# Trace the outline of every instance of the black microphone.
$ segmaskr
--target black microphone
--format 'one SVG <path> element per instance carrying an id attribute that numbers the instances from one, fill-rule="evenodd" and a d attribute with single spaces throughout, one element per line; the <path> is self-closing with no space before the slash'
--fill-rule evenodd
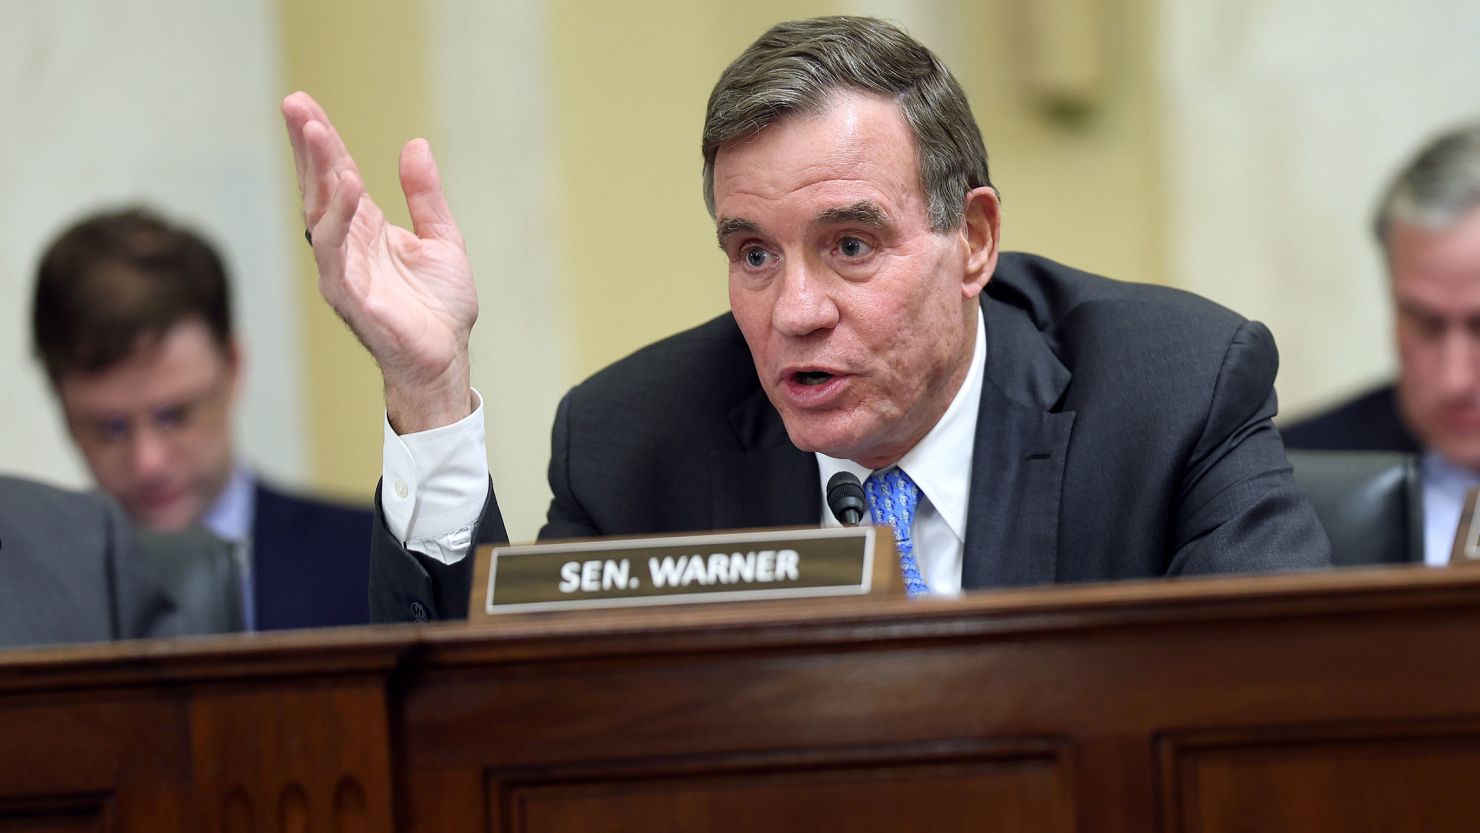
<path id="1" fill-rule="evenodd" d="M 847 471 L 839 471 L 831 477 L 827 485 L 826 498 L 829 507 L 835 517 L 845 526 L 857 526 L 862 519 L 865 508 L 865 493 L 859 480 L 855 475 Z"/>

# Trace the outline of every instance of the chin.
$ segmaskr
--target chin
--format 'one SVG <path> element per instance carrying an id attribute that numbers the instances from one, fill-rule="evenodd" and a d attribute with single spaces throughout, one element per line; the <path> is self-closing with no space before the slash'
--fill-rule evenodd
<path id="1" fill-rule="evenodd" d="M 839 431 L 824 424 L 824 420 L 788 418 L 782 418 L 792 443 L 802 451 L 821 453 L 831 457 L 846 458 L 848 450 L 854 447 L 857 438 L 850 433 Z"/>
<path id="2" fill-rule="evenodd" d="M 793 445 L 803 452 L 821 453 L 830 456 L 837 456 L 831 444 L 819 439 L 815 438 L 810 434 L 788 430 L 788 434 Z"/>
<path id="3" fill-rule="evenodd" d="M 892 456 L 880 451 L 877 443 L 871 445 L 866 442 L 867 435 L 851 432 L 814 430 L 810 431 L 795 431 L 788 428 L 788 433 L 794 445 L 802 451 L 818 453 L 837 459 L 848 460 L 870 468 L 880 468 L 897 460 L 899 455 Z"/>
<path id="4" fill-rule="evenodd" d="M 155 520 L 145 521 L 144 526 L 151 531 L 171 533 L 184 531 L 191 525 L 187 522 L 172 518 L 164 518 Z"/>

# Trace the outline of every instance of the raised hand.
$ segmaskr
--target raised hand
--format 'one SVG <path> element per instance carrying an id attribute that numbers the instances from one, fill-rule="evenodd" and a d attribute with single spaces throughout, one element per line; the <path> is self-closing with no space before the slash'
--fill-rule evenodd
<path id="1" fill-rule="evenodd" d="M 411 140 L 400 152 L 399 173 L 413 228 L 409 231 L 391 224 L 365 189 L 355 163 L 321 107 L 307 93 L 297 92 L 283 100 L 282 108 L 294 154 L 305 225 L 310 232 L 319 275 L 319 291 L 376 359 L 384 378 L 388 417 L 399 433 L 425 430 L 457 421 L 472 411 L 467 340 L 478 313 L 477 295 L 461 234 L 447 205 L 430 148 L 424 140 Z"/>

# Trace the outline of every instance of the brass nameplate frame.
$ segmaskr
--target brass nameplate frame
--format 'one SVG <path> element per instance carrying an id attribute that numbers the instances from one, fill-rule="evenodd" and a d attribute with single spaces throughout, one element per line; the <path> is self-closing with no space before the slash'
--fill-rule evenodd
<path id="1" fill-rule="evenodd" d="M 903 593 L 891 535 L 876 527 L 764 530 L 636 538 L 608 538 L 517 546 L 486 546 L 478 548 L 469 609 L 471 619 L 529 612 L 810 597 L 875 595 Z"/>
<path id="2" fill-rule="evenodd" d="M 1451 551 L 1450 565 L 1480 566 L 1480 518 L 1475 517 L 1480 509 L 1480 487 L 1472 487 L 1468 491 L 1462 507 L 1460 519 Z"/>

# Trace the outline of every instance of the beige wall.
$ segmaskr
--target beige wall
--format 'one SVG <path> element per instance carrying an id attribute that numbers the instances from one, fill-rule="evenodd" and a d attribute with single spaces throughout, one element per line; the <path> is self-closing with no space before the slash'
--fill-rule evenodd
<path id="1" fill-rule="evenodd" d="M 1153 29 L 1148 0 L 1058 0 L 1078 8 L 1090 23 L 1074 30 L 1046 32 L 1034 27 L 1035 0 L 989 0 L 961 3 L 954 44 L 938 50 L 963 80 L 987 144 L 994 180 L 1005 197 L 1003 243 L 1007 249 L 1033 251 L 1077 267 L 1127 280 L 1164 282 L 1157 100 L 1152 82 Z M 1083 69 L 1091 75 L 1077 86 L 1070 76 L 1059 83 L 1080 105 L 1080 110 L 1054 109 L 1056 100 L 1038 79 L 1054 80 L 1055 68 L 1080 62 L 1082 55 L 1098 56 Z"/>

